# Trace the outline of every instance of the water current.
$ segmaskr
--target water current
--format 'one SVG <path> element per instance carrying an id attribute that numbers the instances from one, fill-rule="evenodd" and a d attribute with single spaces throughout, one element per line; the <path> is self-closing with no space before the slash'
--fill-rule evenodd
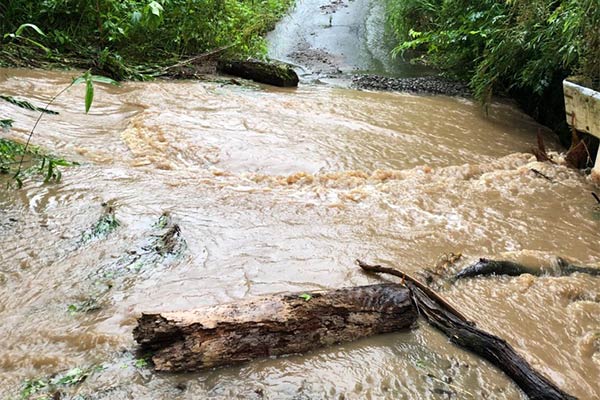
<path id="1" fill-rule="evenodd" d="M 131 331 L 140 312 L 187 309 L 271 293 L 343 287 L 378 282 L 355 268 L 354 258 L 399 267 L 412 274 L 433 266 L 441 255 L 452 252 L 464 254 L 454 269 L 467 265 L 481 257 L 512 258 L 535 267 L 553 262 L 558 255 L 591 265 L 600 259 L 598 215 L 589 192 L 595 188 L 583 174 L 561 165 L 536 162 L 530 152 L 540 131 L 550 149 L 558 149 L 552 135 L 505 101 L 492 104 L 487 115 L 470 99 L 361 91 L 322 85 L 304 85 L 297 89 L 279 89 L 257 85 L 236 86 L 224 80 L 213 82 L 196 81 L 125 83 L 120 87 L 97 86 L 92 112 L 83 113 L 83 87 L 73 87 L 51 106 L 61 114 L 44 116 L 33 143 L 82 165 L 63 169 L 63 181 L 52 185 L 29 179 L 21 190 L 0 190 L 0 397 L 18 396 L 22 381 L 92 365 L 105 366 L 68 394 L 97 399 L 201 399 L 205 398 L 332 399 L 482 399 L 512 399 L 525 398 L 511 381 L 488 363 L 450 344 L 444 336 L 422 323 L 410 331 L 383 335 L 295 356 L 260 360 L 244 365 L 185 375 L 156 374 L 136 366 Z M 498 277 L 473 279 L 442 285 L 440 293 L 481 327 L 506 339 L 533 365 L 567 391 L 583 399 L 600 398 L 600 279 L 577 274 L 564 277 Z M 142 245 L 164 211 L 179 225 L 187 246 L 180 257 L 110 278 L 107 290 L 99 292 L 96 283 L 100 272 Z M 42 105 L 68 83 L 76 72 L 1 69 L 0 91 Z M 102 216 L 102 203 L 110 203 L 122 225 L 105 238 L 82 242 L 82 234 Z M 38 115 L 2 101 L 0 114 L 15 118 L 14 129 L 3 135 L 23 141 Z M 86 301 L 95 305 L 86 310 L 69 307 Z M 532 168 L 553 179 L 543 179 Z"/>

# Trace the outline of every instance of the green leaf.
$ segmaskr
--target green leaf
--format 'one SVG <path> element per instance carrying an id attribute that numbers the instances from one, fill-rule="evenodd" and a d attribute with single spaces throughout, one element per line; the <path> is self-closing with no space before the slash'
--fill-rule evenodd
<path id="1" fill-rule="evenodd" d="M 22 24 L 15 32 L 14 35 L 17 36 L 21 36 L 21 34 L 25 28 L 30 28 L 32 29 L 40 35 L 42 36 L 46 36 L 40 28 L 33 24 L 29 23 L 24 23 L 26 24 Z"/>
<path id="2" fill-rule="evenodd" d="M 311 295 L 307 293 L 304 293 L 298 296 L 306 301 L 308 301 L 312 299 L 312 296 Z"/>
<path id="3" fill-rule="evenodd" d="M 143 368 L 147 366 L 148 365 L 148 361 L 146 359 L 142 358 L 138 359 L 136 359 L 134 364 L 136 368 Z"/>
<path id="4" fill-rule="evenodd" d="M 98 83 L 102 83 L 109 84 L 117 86 L 120 86 L 120 83 L 108 77 L 97 75 L 92 75 L 91 78 L 92 81 Z"/>
<path id="5" fill-rule="evenodd" d="M 19 100 L 11 96 L 0 95 L 0 99 L 4 100 L 16 106 L 26 109 L 55 115 L 59 114 L 58 112 L 44 108 L 35 106 L 29 102 L 25 100 Z"/>
<path id="6" fill-rule="evenodd" d="M 77 367 L 67 371 L 64 375 L 55 378 L 50 381 L 54 385 L 65 385 L 63 386 L 74 385 L 83 382 L 88 376 L 91 371 Z"/>
<path id="7" fill-rule="evenodd" d="M 164 10 L 160 3 L 159 3 L 156 1 L 152 1 L 148 6 L 152 14 L 158 17 L 162 16 L 161 15 L 161 12 Z"/>
<path id="8" fill-rule="evenodd" d="M 81 76 L 73 79 L 72 85 L 75 85 L 86 82 L 86 79 L 85 74 Z"/>
<path id="9" fill-rule="evenodd" d="M 11 119 L 0 119 L 0 129 L 6 131 L 11 128 L 14 121 Z"/>
<path id="10" fill-rule="evenodd" d="M 93 82 L 90 76 L 86 80 L 86 84 L 85 105 L 85 112 L 88 113 L 90 109 L 93 102 L 94 93 L 94 89 Z"/>

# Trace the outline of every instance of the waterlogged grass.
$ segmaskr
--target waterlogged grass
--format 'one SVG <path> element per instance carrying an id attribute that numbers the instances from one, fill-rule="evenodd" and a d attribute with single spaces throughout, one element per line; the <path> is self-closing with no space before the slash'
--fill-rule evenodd
<path id="1" fill-rule="evenodd" d="M 75 315 L 81 313 L 89 313 L 100 310 L 102 307 L 98 299 L 94 297 L 92 297 L 85 300 L 75 303 L 67 305 L 67 312 L 71 315 Z"/>
<path id="2" fill-rule="evenodd" d="M 182 256 L 187 248 L 187 244 L 181 233 L 179 226 L 173 222 L 168 214 L 163 214 L 152 226 L 143 242 L 137 245 L 136 249 L 127 251 L 118 260 L 107 263 L 94 270 L 86 279 L 86 288 L 81 295 L 72 300 L 70 304 L 66 305 L 66 313 L 73 316 L 95 312 L 103 308 L 111 298 L 110 294 L 113 288 L 118 288 L 133 280 L 143 279 L 147 273 L 151 273 L 159 267 L 170 264 Z M 94 226 L 86 231 L 83 236 L 85 243 L 105 237 L 120 225 L 114 216 L 114 209 L 106 204 L 106 213 Z"/>
<path id="3" fill-rule="evenodd" d="M 100 268 L 96 273 L 96 286 L 105 286 L 107 291 L 120 281 L 134 278 L 151 271 L 155 268 L 161 265 L 167 264 L 180 257 L 187 248 L 187 242 L 181 237 L 181 233 L 177 225 L 173 225 L 162 230 L 162 233 L 152 234 L 150 239 L 138 249 L 130 251 L 115 262 Z"/>
<path id="4" fill-rule="evenodd" d="M 102 205 L 104 209 L 103 214 L 95 224 L 82 233 L 80 243 L 83 245 L 95 240 L 104 239 L 117 229 L 120 225 L 119 221 L 116 217 L 114 207 L 104 202 Z"/>
<path id="5" fill-rule="evenodd" d="M 5 131 L 7 131 L 12 127 L 14 120 L 10 119 L 0 119 L 0 130 Z"/>
<path id="6" fill-rule="evenodd" d="M 59 399 L 82 400 L 91 400 L 97 397 L 97 392 L 87 389 L 83 383 L 90 377 L 110 373 L 115 370 L 130 370 L 131 373 L 149 379 L 150 355 L 146 354 L 136 355 L 130 351 L 125 351 L 116 358 L 108 361 L 100 365 L 94 365 L 86 367 L 76 367 L 55 375 L 47 377 L 39 377 L 26 380 L 22 383 L 17 395 L 9 399 L 12 400 L 54 400 Z"/>
<path id="7" fill-rule="evenodd" d="M 16 99 L 12 96 L 0 95 L 0 99 L 1 99 L 21 108 L 26 109 L 33 111 L 40 112 L 52 115 L 58 115 L 59 113 L 55 111 L 49 109 L 36 106 L 29 102 L 30 101 Z"/>
<path id="8" fill-rule="evenodd" d="M 103 370 L 104 366 L 93 366 L 83 368 L 77 367 L 52 377 L 44 378 L 36 378 L 25 381 L 22 385 L 19 399 L 24 400 L 53 400 L 57 398 L 61 398 L 61 391 L 66 388 L 78 385 L 85 381 L 92 374 L 97 373 Z"/>
<path id="9" fill-rule="evenodd" d="M 187 244 L 181 233 L 179 226 L 172 221 L 171 216 L 167 213 L 163 213 L 152 226 L 152 230 L 149 232 L 148 237 L 145 241 L 138 249 L 131 251 L 116 262 L 115 264 L 102 268 L 101 275 L 105 278 L 112 279 L 120 276 L 132 274 L 137 274 L 142 271 L 170 261 L 182 255 L 187 248 Z"/>
<path id="10" fill-rule="evenodd" d="M 15 183 L 17 187 L 21 187 L 26 179 L 37 177 L 43 178 L 44 183 L 52 182 L 59 183 L 63 175 L 58 167 L 72 167 L 80 164 L 43 152 L 40 148 L 31 146 L 26 149 L 25 145 L 8 139 L 0 138 L 0 173 L 14 179 L 8 180 L 7 184 Z"/>

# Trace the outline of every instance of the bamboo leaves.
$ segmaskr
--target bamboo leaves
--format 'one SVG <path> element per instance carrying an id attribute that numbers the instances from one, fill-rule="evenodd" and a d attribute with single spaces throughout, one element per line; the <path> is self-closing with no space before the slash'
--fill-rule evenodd
<path id="1" fill-rule="evenodd" d="M 50 53 L 50 49 L 49 49 L 40 43 L 27 37 L 22 35 L 23 31 L 28 28 L 34 31 L 41 36 L 46 36 L 41 29 L 37 26 L 33 24 L 29 23 L 21 24 L 14 33 L 5 33 L 4 38 L 20 39 L 25 41 L 35 46 L 40 48 L 46 52 L 46 53 Z"/>
<path id="2" fill-rule="evenodd" d="M 102 76 L 94 75 L 89 71 L 85 73 L 72 81 L 71 86 L 76 85 L 81 83 L 85 83 L 86 87 L 85 98 L 85 112 L 88 113 L 92 105 L 94 97 L 94 83 L 112 84 L 118 86 L 119 84 L 118 82 L 110 78 Z"/>

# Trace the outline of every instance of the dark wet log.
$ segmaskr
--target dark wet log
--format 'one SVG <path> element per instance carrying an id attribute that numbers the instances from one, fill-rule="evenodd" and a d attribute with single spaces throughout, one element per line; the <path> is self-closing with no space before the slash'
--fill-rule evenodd
<path id="1" fill-rule="evenodd" d="M 541 267 L 535 268 L 526 266 L 510 261 L 492 260 L 481 258 L 478 262 L 458 272 L 454 277 L 456 279 L 466 278 L 475 276 L 498 275 L 518 276 L 524 274 L 530 274 L 538 276 L 544 275 L 553 276 L 563 276 L 575 273 L 583 273 L 595 276 L 600 276 L 600 268 L 589 267 L 572 264 L 563 259 L 559 258 L 556 265 L 551 267 Z"/>
<path id="2" fill-rule="evenodd" d="M 269 63 L 256 60 L 248 60 L 244 61 L 220 61 L 217 66 L 218 70 L 223 73 L 259 82 L 282 87 L 297 87 L 299 79 L 295 71 L 288 64 L 274 63 Z"/>
<path id="3" fill-rule="evenodd" d="M 331 344 L 350 341 L 375 334 L 407 329 L 416 321 L 417 313 L 410 299 L 409 290 L 398 284 L 381 284 L 332 290 L 269 296 L 189 311 L 142 315 L 134 332 L 134 338 L 144 349 L 152 351 L 156 371 L 191 371 L 223 365 L 244 362 L 257 358 L 303 352 Z"/>
<path id="4" fill-rule="evenodd" d="M 548 379 L 538 372 L 503 339 L 476 328 L 472 322 L 465 321 L 463 316 L 448 308 L 446 301 L 440 302 L 437 294 L 433 297 L 428 293 L 432 291 L 417 280 L 397 270 L 360 263 L 359 266 L 364 270 L 370 272 L 381 272 L 403 277 L 406 286 L 410 289 L 412 298 L 421 315 L 432 325 L 441 331 L 454 343 L 484 358 L 507 374 L 525 393 L 529 398 L 539 400 L 571 400 L 576 398 L 564 392 Z"/>

